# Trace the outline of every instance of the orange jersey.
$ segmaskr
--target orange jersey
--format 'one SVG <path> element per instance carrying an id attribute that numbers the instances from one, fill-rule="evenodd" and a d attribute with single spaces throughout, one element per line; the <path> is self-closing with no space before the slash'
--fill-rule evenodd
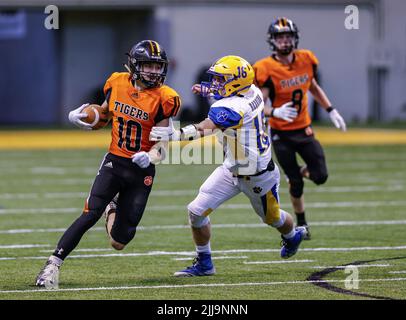
<path id="1" fill-rule="evenodd" d="M 109 152 L 119 156 L 129 158 L 135 153 L 140 151 L 144 151 L 148 152 L 156 142 L 149 140 L 149 135 L 152 127 L 162 120 L 176 115 L 180 107 L 180 98 L 176 91 L 166 85 L 156 88 L 137 90 L 130 81 L 130 74 L 124 72 L 120 73 L 116 72 L 111 75 L 104 87 L 104 91 L 109 108 L 109 111 L 112 115 L 112 129 L 111 133 L 112 137 Z"/>
<path id="2" fill-rule="evenodd" d="M 307 93 L 313 79 L 315 67 L 318 65 L 318 60 L 314 54 L 308 50 L 294 50 L 294 59 L 290 65 L 284 65 L 272 56 L 257 61 L 253 66 L 255 73 L 257 83 L 259 87 L 265 87 L 270 89 L 270 98 L 272 102 L 272 107 L 277 108 L 287 102 L 292 101 L 294 107 L 298 110 L 298 115 L 292 123 L 278 118 L 273 117 L 269 119 L 271 128 L 278 130 L 293 130 L 305 128 L 311 124 L 311 120 L 308 109 L 308 98 Z"/>

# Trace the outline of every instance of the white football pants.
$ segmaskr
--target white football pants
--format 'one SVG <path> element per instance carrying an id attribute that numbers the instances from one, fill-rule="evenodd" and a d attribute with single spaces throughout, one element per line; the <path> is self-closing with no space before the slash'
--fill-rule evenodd
<path id="1" fill-rule="evenodd" d="M 258 176 L 243 177 L 241 178 L 234 177 L 230 171 L 222 165 L 215 169 L 211 175 L 206 180 L 200 188 L 198 196 L 188 205 L 188 210 L 195 215 L 206 217 L 214 210 L 224 202 L 242 192 L 248 197 L 257 215 L 261 218 L 264 223 L 278 227 L 280 226 L 281 218 L 281 212 L 279 204 L 279 197 L 278 193 L 280 181 L 280 174 L 278 166 L 275 163 L 275 169 L 272 171 L 268 171 Z"/>

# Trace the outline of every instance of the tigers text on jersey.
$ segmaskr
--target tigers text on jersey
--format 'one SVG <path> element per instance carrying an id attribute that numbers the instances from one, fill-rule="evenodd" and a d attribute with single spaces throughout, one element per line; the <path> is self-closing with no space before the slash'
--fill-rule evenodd
<path id="1" fill-rule="evenodd" d="M 110 113 L 112 113 L 112 138 L 109 150 L 113 154 L 124 157 L 129 158 L 135 153 L 140 151 L 144 151 L 148 152 L 155 143 L 149 140 L 149 135 L 152 127 L 162 120 L 176 115 L 180 107 L 180 98 L 176 91 L 165 85 L 156 88 L 137 90 L 130 81 L 130 74 L 124 73 L 113 73 L 107 81 L 104 87 L 104 91 L 109 108 Z"/>
<path id="2" fill-rule="evenodd" d="M 271 157 L 270 138 L 264 130 L 264 105 L 262 93 L 255 85 L 251 85 L 248 92 L 243 95 L 236 95 L 224 98 L 215 102 L 210 108 L 208 116 L 216 125 L 224 130 L 223 132 L 224 144 L 225 159 L 224 166 L 237 175 L 252 175 L 266 169 Z"/>
<path id="3" fill-rule="evenodd" d="M 293 122 L 288 122 L 274 117 L 269 119 L 271 127 L 278 130 L 295 130 L 305 128 L 311 124 L 311 120 L 308 109 L 308 100 L 307 93 L 313 79 L 315 67 L 318 65 L 318 60 L 314 54 L 308 50 L 295 50 L 293 60 L 291 64 L 287 65 L 280 63 L 273 55 L 256 62 L 253 67 L 255 72 L 256 80 L 259 87 L 267 87 L 270 91 L 270 99 L 272 103 L 272 107 L 277 108 L 292 100 L 294 107 L 298 110 L 298 115 Z"/>

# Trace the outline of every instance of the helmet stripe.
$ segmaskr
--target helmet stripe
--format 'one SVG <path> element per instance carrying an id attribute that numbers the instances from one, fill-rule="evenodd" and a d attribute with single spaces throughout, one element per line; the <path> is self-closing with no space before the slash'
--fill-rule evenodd
<path id="1" fill-rule="evenodd" d="M 153 43 L 155 46 L 157 53 L 157 55 L 160 55 L 161 52 L 159 44 L 155 41 L 153 41 Z"/>
<path id="2" fill-rule="evenodd" d="M 149 41 L 150 46 L 152 55 L 155 55 L 155 50 L 154 49 L 153 42 L 151 41 Z"/>

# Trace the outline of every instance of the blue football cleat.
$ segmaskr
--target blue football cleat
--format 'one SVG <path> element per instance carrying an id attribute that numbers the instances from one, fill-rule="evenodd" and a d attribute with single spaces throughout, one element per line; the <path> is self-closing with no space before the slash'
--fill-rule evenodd
<path id="1" fill-rule="evenodd" d="M 203 276 L 207 276 L 214 275 L 215 273 L 215 268 L 211 260 L 211 255 L 206 253 L 200 253 L 194 260 L 192 266 L 188 267 L 185 269 L 174 273 L 175 278 L 176 277 L 184 277 Z"/>
<path id="2" fill-rule="evenodd" d="M 295 227 L 296 233 L 294 237 L 290 239 L 285 239 L 282 235 L 282 242 L 281 257 L 286 259 L 296 254 L 300 244 L 305 237 L 307 233 L 306 228 L 304 227 Z"/>

